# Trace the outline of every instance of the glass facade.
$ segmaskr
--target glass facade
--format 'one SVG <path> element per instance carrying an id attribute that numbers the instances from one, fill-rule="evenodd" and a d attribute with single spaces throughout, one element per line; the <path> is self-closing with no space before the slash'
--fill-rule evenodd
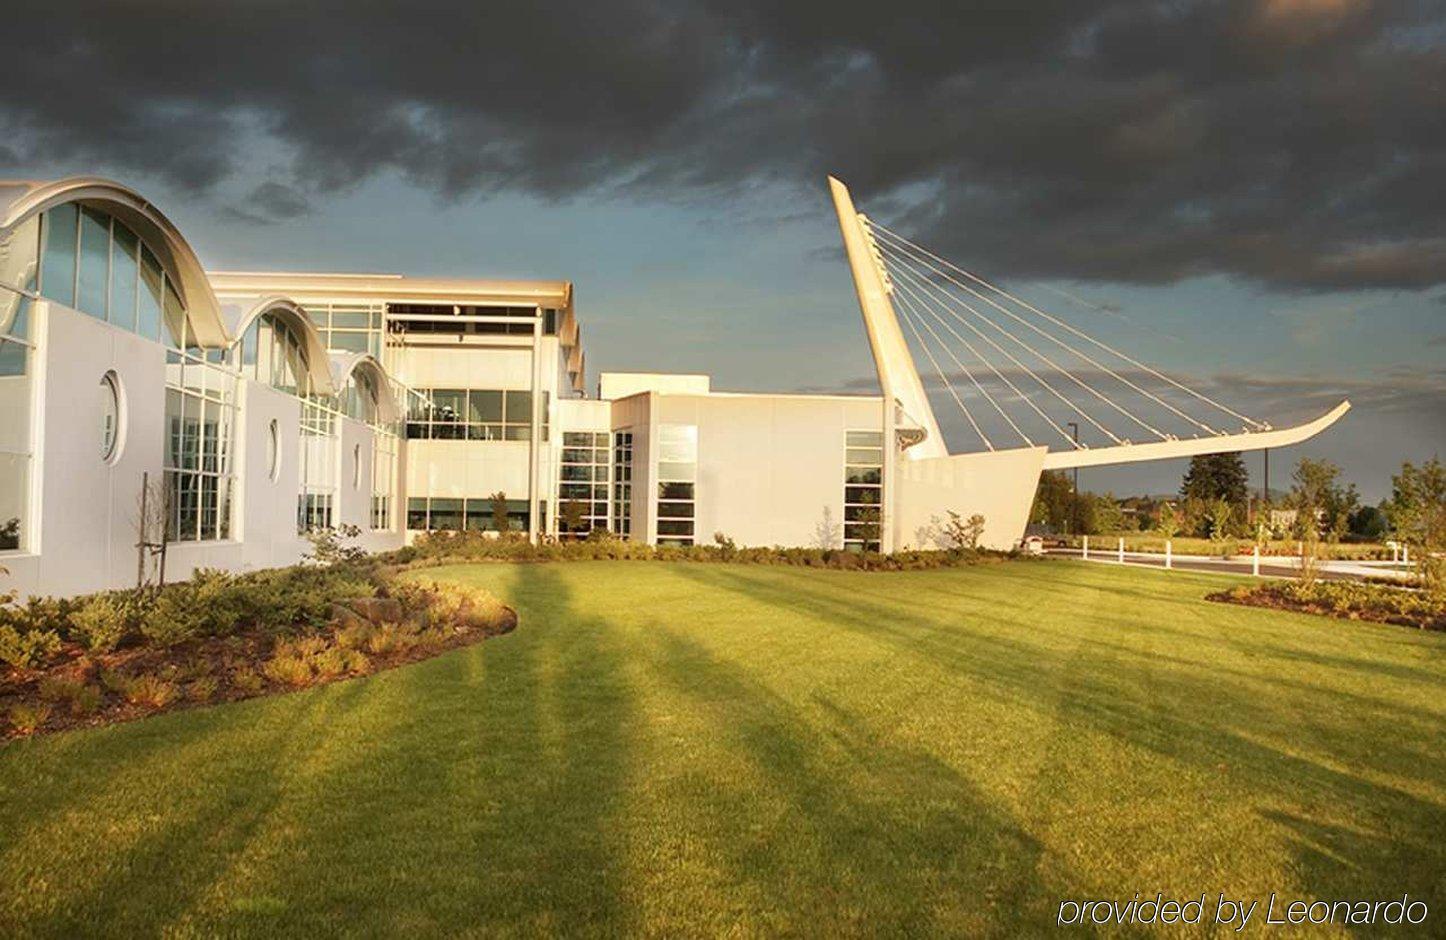
<path id="1" fill-rule="evenodd" d="M 165 469 L 169 515 L 167 539 L 174 541 L 198 541 L 230 538 L 233 481 L 232 456 L 234 429 L 236 425 L 236 377 L 229 369 L 203 360 L 190 352 L 168 352 L 165 422 L 167 429 Z"/>
<path id="2" fill-rule="evenodd" d="M 407 528 L 411 530 L 495 531 L 492 500 L 490 496 L 464 498 L 444 497 L 410 497 L 407 502 Z M 529 532 L 528 500 L 524 499 L 506 499 L 510 532 Z M 547 514 L 546 500 L 539 500 L 539 528 L 545 527 Z"/>
<path id="3" fill-rule="evenodd" d="M 558 533 L 564 537 L 584 537 L 594 529 L 609 529 L 610 434 L 606 432 L 564 431 L 559 468 L 558 497 Z M 579 517 L 576 526 L 569 525 L 570 515 Z"/>
<path id="4" fill-rule="evenodd" d="M 337 414 L 324 403 L 314 398 L 308 398 L 302 401 L 300 448 L 300 490 L 298 494 L 297 524 L 299 533 L 333 527 L 338 475 L 337 460 Z"/>
<path id="5" fill-rule="evenodd" d="M 381 304 L 338 304 L 305 302 L 305 309 L 316 327 L 327 349 L 336 351 L 366 353 L 381 359 L 383 343 L 383 310 Z"/>
<path id="6" fill-rule="evenodd" d="M 411 439 L 433 439 L 487 441 L 527 441 L 531 438 L 532 392 L 523 390 L 450 389 L 415 389 L 416 394 L 409 397 L 406 436 Z M 550 395 L 545 390 L 542 394 L 541 441 L 549 440 Z"/>
<path id="7" fill-rule="evenodd" d="M 695 509 L 698 442 L 698 427 L 690 425 L 659 425 L 657 445 L 657 472 L 658 486 L 656 506 L 656 527 L 658 544 L 693 545 L 695 540 Z"/>
<path id="8" fill-rule="evenodd" d="M 374 530 L 392 530 L 395 526 L 393 515 L 394 494 L 397 476 L 398 450 L 398 437 L 389 430 L 379 427 L 374 429 L 372 462 L 372 492 L 370 506 L 370 527 Z"/>
<path id="9" fill-rule="evenodd" d="M 42 214 L 39 292 L 45 297 L 148 338 L 179 348 L 183 343 L 185 309 L 176 286 L 164 272 L 155 252 L 123 223 L 103 211 L 71 203 L 52 208 Z"/>
<path id="10" fill-rule="evenodd" d="M 615 534 L 628 539 L 631 534 L 632 507 L 633 437 L 632 431 L 616 431 L 613 435 L 613 493 L 612 516 L 615 521 Z"/>
<path id="11" fill-rule="evenodd" d="M 844 471 L 844 547 L 857 551 L 878 551 L 883 522 L 882 511 L 883 437 L 882 431 L 852 430 L 846 432 Z"/>
<path id="12" fill-rule="evenodd" d="M 24 550 L 29 532 L 29 487 L 32 456 L 33 366 L 31 311 L 37 281 L 41 222 L 37 216 L 16 227 L 0 248 L 4 271 L 18 283 L 0 285 L 0 552 Z"/>

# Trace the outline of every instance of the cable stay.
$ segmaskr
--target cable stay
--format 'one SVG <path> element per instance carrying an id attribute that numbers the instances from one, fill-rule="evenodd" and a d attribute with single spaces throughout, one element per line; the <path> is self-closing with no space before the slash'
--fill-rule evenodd
<path id="1" fill-rule="evenodd" d="M 1134 417 L 1044 354 L 962 300 L 941 290 L 929 280 L 906 266 L 897 266 L 894 273 L 913 278 L 915 282 L 927 287 L 963 307 L 976 317 L 1043 362 L 1050 368 L 1075 382 L 1079 386 L 1093 393 L 1102 401 L 1129 417 Z M 1124 445 L 1129 443 L 1092 416 L 1071 399 L 1061 393 L 1017 358 L 991 341 L 991 345 L 1009 358 L 1011 362 L 1022 369 L 1080 417 L 1116 444 Z M 973 325 L 955 310 L 946 306 L 940 306 L 944 311 L 972 329 Z M 1144 422 L 1137 422 L 1147 427 Z"/>
<path id="2" fill-rule="evenodd" d="M 984 320 L 1052 368 L 1117 412 L 1162 440 L 1170 440 L 1171 437 L 1116 402 L 1081 378 L 979 311 L 961 298 L 953 297 L 954 301 L 974 315 Z M 1077 350 L 969 288 L 947 274 L 926 263 L 927 270 L 942 277 L 981 300 L 1063 347 L 1068 351 L 1107 372 L 1113 373 Z M 914 260 L 909 256 L 894 254 L 895 264 L 907 263 Z M 1130 443 L 1105 431 L 1118 444 Z M 1127 384 L 1133 384 L 1116 375 Z M 1098 427 L 1104 430 L 1098 423 L 1093 422 Z"/>
<path id="3" fill-rule="evenodd" d="M 978 424 L 929 348 L 924 342 L 912 317 L 907 310 L 901 310 L 904 320 L 945 386 L 977 435 L 985 445 L 992 452 L 995 448 Z"/>
<path id="4" fill-rule="evenodd" d="M 971 343 L 925 306 L 926 301 L 917 294 L 909 285 L 895 282 L 894 286 L 904 291 L 931 316 L 959 340 L 975 359 L 984 364 L 1020 398 L 1028 401 L 1027 397 L 982 355 Z M 1028 446 L 1035 446 L 1034 443 L 997 401 L 978 381 L 971 370 L 957 357 L 942 338 L 930 326 L 930 333 L 934 335 L 946 353 L 964 373 L 979 392 L 993 407 L 1003 419 Z M 899 295 L 899 299 L 907 304 L 908 300 Z"/>
<path id="5" fill-rule="evenodd" d="M 870 226 L 890 239 L 918 253 L 1042 318 L 1201 402 L 1245 423 L 1248 429 L 1270 430 L 1269 423 L 1253 419 L 1207 396 L 1120 350 L 1089 335 L 1076 327 L 983 278 L 958 266 L 903 236 L 870 220 Z M 1039 331 L 1073 351 L 1082 358 L 1103 369 L 1123 383 L 1180 417 L 1213 434 L 1224 434 L 1195 419 L 1117 373 L 1103 366 L 1049 334 Z M 962 285 L 958 285 L 984 299 L 980 294 Z M 1013 316 L 1014 314 L 995 304 L 1001 311 Z"/>

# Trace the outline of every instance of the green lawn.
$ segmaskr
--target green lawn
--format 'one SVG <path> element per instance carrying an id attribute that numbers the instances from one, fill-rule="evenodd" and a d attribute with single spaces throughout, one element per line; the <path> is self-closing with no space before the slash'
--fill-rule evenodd
<path id="1" fill-rule="evenodd" d="M 1434 901 L 1428 928 L 1446 923 L 1446 636 L 1202 602 L 1221 579 L 1049 561 L 897 575 L 705 564 L 590 563 L 433 569 L 425 574 L 485 586 L 519 609 L 516 633 L 368 680 L 0 747 L 0 935 L 374 933 L 1032 933 L 1053 921 L 1058 898 L 1211 893 L 1312 898 L 1418 896 Z"/>

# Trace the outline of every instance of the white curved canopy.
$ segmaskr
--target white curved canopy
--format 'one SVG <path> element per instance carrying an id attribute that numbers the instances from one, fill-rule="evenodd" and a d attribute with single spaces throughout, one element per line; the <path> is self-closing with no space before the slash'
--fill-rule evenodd
<path id="1" fill-rule="evenodd" d="M 117 182 L 96 177 L 73 177 L 52 181 L 10 181 L 0 184 L 0 243 L 16 228 L 32 217 L 58 205 L 75 202 L 102 209 L 120 220 L 152 248 L 186 308 L 188 322 L 197 342 L 205 348 L 223 348 L 230 342 L 219 303 L 194 251 L 169 219 L 139 193 Z"/>
<path id="2" fill-rule="evenodd" d="M 232 338 L 228 345 L 234 345 L 246 332 L 254 321 L 268 313 L 296 332 L 304 344 L 308 369 L 314 391 L 323 394 L 335 394 L 341 386 L 334 384 L 328 350 L 313 322 L 302 307 L 289 298 L 273 295 L 226 304 L 222 314 Z"/>

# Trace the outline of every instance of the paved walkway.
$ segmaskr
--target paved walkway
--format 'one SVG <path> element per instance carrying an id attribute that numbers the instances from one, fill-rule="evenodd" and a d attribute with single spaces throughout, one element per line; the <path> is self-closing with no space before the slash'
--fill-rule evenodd
<path id="1" fill-rule="evenodd" d="M 1409 581 L 1414 577 L 1413 572 L 1388 562 L 1331 560 L 1320 562 L 1319 577 L 1325 580 L 1350 580 L 1383 579 Z M 1177 554 L 1172 557 L 1171 567 L 1179 570 L 1232 575 L 1252 575 L 1253 561 L 1248 557 L 1223 558 L 1206 556 Z M 1298 576 L 1299 559 L 1295 557 L 1261 556 L 1260 573 L 1262 577 L 1286 578 Z M 1161 554 L 1125 551 L 1124 564 L 1160 568 L 1165 568 L 1165 556 Z M 1120 564 L 1117 548 L 1098 547 L 1092 544 L 1089 551 L 1088 562 Z M 1083 550 L 1075 548 L 1053 548 L 1046 551 L 1050 555 L 1081 559 Z"/>

